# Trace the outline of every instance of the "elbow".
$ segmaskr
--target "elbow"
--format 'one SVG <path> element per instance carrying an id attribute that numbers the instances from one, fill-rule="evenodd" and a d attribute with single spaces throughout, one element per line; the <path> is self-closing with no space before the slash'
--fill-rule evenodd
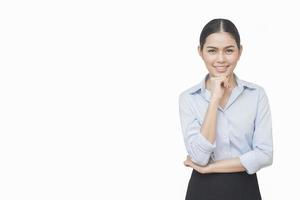
<path id="1" fill-rule="evenodd" d="M 273 163 L 273 152 L 270 152 L 266 157 L 263 164 L 264 167 L 271 166 Z"/>
<path id="2" fill-rule="evenodd" d="M 187 149 L 192 161 L 196 164 L 200 166 L 206 166 L 208 163 L 212 153 L 215 147 L 215 144 L 212 144 L 207 141 L 201 134 L 196 134 L 195 137 L 191 137 L 187 142 Z"/>
<path id="3" fill-rule="evenodd" d="M 264 155 L 262 156 L 261 156 L 259 160 L 260 160 L 259 165 L 257 171 L 261 169 L 272 165 L 273 163 L 273 152 L 265 152 L 260 154 Z"/>
<path id="4" fill-rule="evenodd" d="M 245 155 L 240 156 L 240 159 L 241 163 L 244 167 L 245 168 L 247 173 L 250 174 L 250 175 L 255 173 L 261 169 L 268 166 L 272 165 L 273 161 L 273 152 L 271 151 L 264 151 L 256 149 L 254 150 L 249 152 L 244 154 Z"/>
<path id="5" fill-rule="evenodd" d="M 273 152 L 261 152 L 259 159 L 258 157 L 258 161 L 257 165 L 258 164 L 257 168 L 256 172 L 257 171 L 261 169 L 272 165 L 273 161 Z"/>
<path id="6" fill-rule="evenodd" d="M 259 160 L 260 168 L 266 167 L 272 165 L 273 161 L 273 152 L 272 150 L 268 150 L 262 151 L 264 150 L 260 150 L 259 149 L 258 154 L 257 160 Z"/>
<path id="7" fill-rule="evenodd" d="M 209 160 L 211 154 L 207 152 L 205 152 L 196 148 L 195 150 L 195 148 L 191 148 L 189 153 L 192 161 L 196 164 L 200 166 L 206 166 L 208 164 Z"/>

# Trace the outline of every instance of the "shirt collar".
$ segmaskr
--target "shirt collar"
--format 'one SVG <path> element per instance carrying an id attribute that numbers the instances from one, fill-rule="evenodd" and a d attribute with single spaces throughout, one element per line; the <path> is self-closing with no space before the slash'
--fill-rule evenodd
<path id="1" fill-rule="evenodd" d="M 256 89 L 255 85 L 252 84 L 243 80 L 239 79 L 239 77 L 234 73 L 233 72 L 237 85 L 237 87 L 241 88 L 241 89 L 245 88 L 252 89 L 250 90 L 255 89 Z M 196 85 L 192 88 L 191 87 L 190 94 L 193 94 L 199 91 L 200 92 L 205 92 L 206 88 L 205 90 L 205 83 L 207 79 L 209 76 L 209 74 L 206 74 L 204 78 L 200 83 Z"/>

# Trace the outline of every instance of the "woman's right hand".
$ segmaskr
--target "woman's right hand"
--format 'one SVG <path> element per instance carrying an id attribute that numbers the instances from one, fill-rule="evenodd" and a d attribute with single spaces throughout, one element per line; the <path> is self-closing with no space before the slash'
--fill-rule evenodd
<path id="1" fill-rule="evenodd" d="M 220 100 L 223 96 L 225 92 L 225 88 L 229 88 L 230 84 L 229 86 L 230 76 L 228 75 L 222 75 L 224 76 L 212 77 L 210 78 L 211 88 L 211 98 L 214 99 Z"/>

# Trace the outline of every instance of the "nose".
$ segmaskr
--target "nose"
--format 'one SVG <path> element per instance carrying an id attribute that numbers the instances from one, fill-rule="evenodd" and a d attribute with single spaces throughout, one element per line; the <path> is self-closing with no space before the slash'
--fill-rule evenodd
<path id="1" fill-rule="evenodd" d="M 217 56 L 217 62 L 222 63 L 226 60 L 225 59 L 224 56 L 222 52 L 220 52 Z"/>

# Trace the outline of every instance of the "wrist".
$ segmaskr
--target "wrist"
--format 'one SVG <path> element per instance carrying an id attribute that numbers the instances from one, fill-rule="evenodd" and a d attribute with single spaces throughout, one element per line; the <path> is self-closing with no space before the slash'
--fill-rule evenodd
<path id="1" fill-rule="evenodd" d="M 213 164 L 208 164 L 205 168 L 205 173 L 213 173 Z"/>
<path id="2" fill-rule="evenodd" d="M 221 98 L 216 96 L 212 96 L 210 102 L 215 104 L 219 104 L 221 100 Z"/>

